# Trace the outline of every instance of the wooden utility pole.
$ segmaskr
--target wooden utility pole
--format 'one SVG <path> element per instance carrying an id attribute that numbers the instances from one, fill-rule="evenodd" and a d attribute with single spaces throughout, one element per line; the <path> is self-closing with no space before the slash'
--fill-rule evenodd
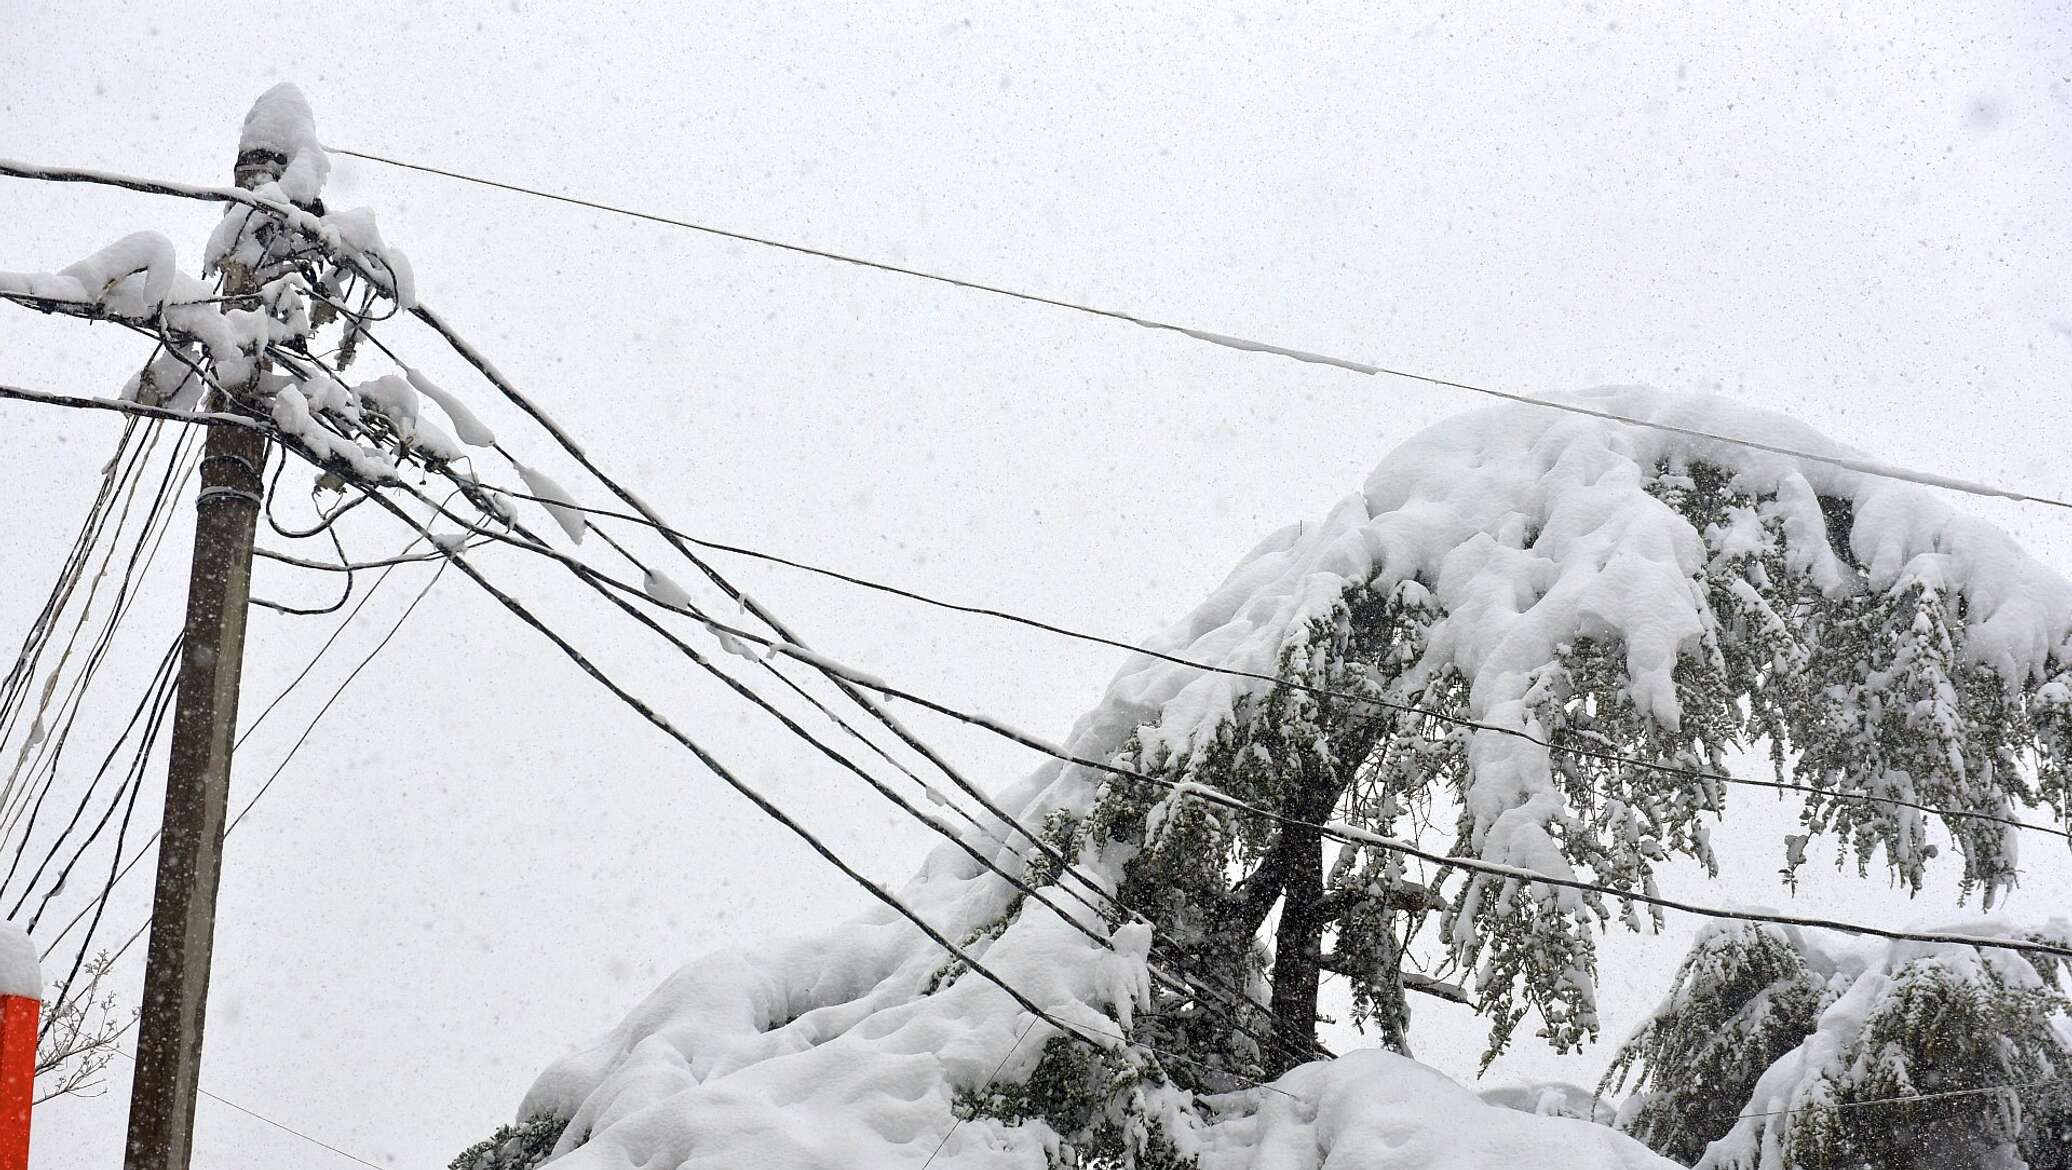
<path id="1" fill-rule="evenodd" d="M 267 438 L 248 427 L 216 426 L 210 428 L 200 469 L 201 481 L 150 938 L 131 1098 L 125 1170 L 189 1170 L 248 605 L 255 530 L 261 501 Z M 239 186 L 250 188 L 280 177 L 282 157 L 244 142 L 234 175 Z M 223 291 L 232 297 L 257 291 L 250 272 L 228 267 Z M 237 410 L 235 402 L 216 402 L 216 410 Z"/>

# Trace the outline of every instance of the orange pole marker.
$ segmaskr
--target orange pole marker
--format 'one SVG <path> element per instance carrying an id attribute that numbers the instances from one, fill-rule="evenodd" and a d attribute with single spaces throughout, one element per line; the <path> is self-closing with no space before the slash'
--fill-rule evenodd
<path id="1" fill-rule="evenodd" d="M 31 1115 L 34 1100 L 41 987 L 37 950 L 26 934 L 12 924 L 0 922 L 0 1170 L 28 1170 Z"/>
<path id="2" fill-rule="evenodd" d="M 0 997 L 0 1170 L 28 1170 L 31 1118 L 34 1093 L 37 1040 L 41 1005 L 39 999 L 15 995 Z"/>

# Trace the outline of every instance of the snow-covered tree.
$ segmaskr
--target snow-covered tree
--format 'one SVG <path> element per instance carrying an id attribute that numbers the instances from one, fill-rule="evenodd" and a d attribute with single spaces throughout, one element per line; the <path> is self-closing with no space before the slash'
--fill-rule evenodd
<path id="1" fill-rule="evenodd" d="M 2072 1165 L 2072 1045 L 2063 1025 L 2072 1000 L 2063 960 L 1997 948 L 1918 943 L 1836 944 L 1789 928 L 1755 924 L 1707 929 L 1683 964 L 1668 998 L 1620 1050 L 1601 1087 L 1617 1091 L 1632 1077 L 1640 1089 L 1625 1105 L 1619 1124 L 1660 1152 L 1707 1170 L 1877 1167 L 1883 1170 L 2004 1170 Z M 2066 945 L 2072 936 L 2062 925 L 2025 936 Z M 1998 933 L 1989 925 L 1968 928 L 1975 936 Z"/>
<path id="2" fill-rule="evenodd" d="M 1597 1034 L 1595 935 L 1609 924 L 1648 925 L 1635 904 L 1565 886 L 1413 863 L 1371 834 L 1426 843 L 1437 852 L 1647 895 L 1672 857 L 1714 866 L 1709 829 L 1729 807 L 1728 755 L 1738 747 L 1767 747 L 1782 782 L 1804 786 L 1803 832 L 1777 844 L 1786 875 L 1799 872 L 1810 837 L 1834 837 L 1859 872 L 1878 865 L 1915 890 L 1947 837 L 1966 892 L 1989 904 L 2016 879 L 2012 812 L 2040 804 L 2064 814 L 2072 693 L 2072 588 L 1988 525 L 1956 514 L 1925 488 L 1867 472 L 1861 457 L 1782 417 L 1718 399 L 1621 388 L 1579 396 L 1585 406 L 1683 429 L 1678 434 L 1519 405 L 1456 418 L 1408 442 L 1327 517 L 1268 537 L 1194 613 L 1148 644 L 1065 741 L 1067 754 L 1154 778 L 1055 761 L 1003 794 L 1002 804 L 1151 925 L 1113 925 L 1058 898 L 1042 906 L 946 844 L 899 896 L 1076 1030 L 1127 1039 L 1095 1047 L 1029 1015 L 887 911 L 793 944 L 693 962 L 607 1036 L 544 1073 L 520 1113 L 567 1122 L 558 1146 L 572 1170 L 687 1164 L 819 1165 L 834 1150 L 877 1150 L 878 1165 L 919 1165 L 956 1121 L 937 1166 L 1244 1166 L 1262 1148 L 1286 1149 L 1286 1166 L 1398 1164 L 1361 1134 L 1439 1124 L 1470 1145 L 1497 1124 L 1388 1114 L 1372 1078 L 1411 1077 L 1414 1064 L 1373 1054 L 1310 1064 L 1321 976 L 1348 978 L 1357 1020 L 1386 1047 L 1408 1051 L 1413 993 L 1469 999 L 1490 1019 L 1493 1053 L 1524 1023 L 1561 1050 Z M 1068 880 L 1048 855 L 998 831 L 965 838 L 1026 881 L 1057 893 Z M 1536 1164 L 1606 1165 L 1635 1154 L 1563 1137 Z M 1693 436 L 1724 433 L 1825 458 L 1799 458 Z M 1277 814 L 1252 816 L 1201 799 L 1212 788 Z M 1335 822 L 1361 843 L 1328 850 L 1316 825 Z M 1114 939 L 1096 947 L 1060 919 L 1067 912 Z M 1196 991 L 1149 978 L 1151 970 L 1186 973 Z"/>

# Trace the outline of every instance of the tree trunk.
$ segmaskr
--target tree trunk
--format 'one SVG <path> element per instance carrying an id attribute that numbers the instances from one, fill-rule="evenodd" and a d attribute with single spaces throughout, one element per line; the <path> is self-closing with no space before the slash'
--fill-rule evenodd
<path id="1" fill-rule="evenodd" d="M 1267 1068 L 1275 1076 L 1311 1058 L 1314 1052 L 1320 970 L 1318 962 L 1324 926 L 1322 855 L 1321 837 L 1313 830 L 1290 826 L 1283 827 L 1283 838 L 1275 851 L 1281 854 L 1283 900 L 1277 929 L 1271 1000 L 1275 1044 L 1266 1057 Z"/>

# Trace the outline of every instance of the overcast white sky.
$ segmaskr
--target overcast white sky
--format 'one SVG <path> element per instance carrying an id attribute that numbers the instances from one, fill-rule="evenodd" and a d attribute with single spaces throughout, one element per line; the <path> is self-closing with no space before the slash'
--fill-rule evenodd
<path id="1" fill-rule="evenodd" d="M 2072 10 L 2063 4 L 1482 7 L 1468 17 L 1440 5 L 834 6 L 695 11 L 662 5 L 124 5 L 0 3 L 0 156 L 223 183 L 249 101 L 277 79 L 303 86 L 326 141 L 1282 343 L 1532 393 L 1617 381 L 1715 389 L 1791 412 L 1886 459 L 2063 496 L 2072 344 Z M 684 527 L 1130 638 L 1188 609 L 1265 530 L 1324 511 L 1398 440 L 1477 401 L 1449 391 L 1226 351 L 1121 325 L 340 159 L 329 202 L 371 205 L 437 305 L 612 467 Z M 862 896 L 454 577 L 337 706 L 228 850 L 204 1085 L 380 1164 L 437 1166 L 507 1117 L 534 1073 L 700 951 L 850 913 Z M 1118 656 L 741 566 L 739 575 L 829 653 L 1053 735 L 1095 698 Z M 874 876 L 901 880 L 926 845 L 912 824 L 572 597 L 567 578 L 510 564 L 508 578 L 642 679 L 643 689 Z M 20 630 L 42 598 L 119 423 L 1 403 L 0 632 Z M 0 181 L 0 268 L 54 269 L 133 229 L 158 228 L 196 257 L 214 211 L 124 192 Z M 12 310 L 0 315 L 0 380 L 53 390 L 111 394 L 143 351 L 134 338 Z M 100 1099 L 52 1103 L 38 1117 L 38 1170 L 116 1164 L 126 1108 L 126 1063 Z M 349 1165 L 204 1099 L 197 1166 Z M 391 343 L 479 404 L 511 448 L 579 486 L 578 474 L 420 331 L 395 329 Z M 1660 995 L 1680 942 L 1619 943 L 1603 991 L 1612 1041 Z M 248 696 L 268 697 L 310 656 L 330 622 L 257 614 L 248 653 Z M 1773 810 L 1759 808 L 1735 873 L 1670 892 L 1776 902 Z M 182 599 L 181 556 L 167 556 L 117 654 L 138 663 L 161 647 Z M 1957 916 L 1948 900 L 1907 907 L 1874 883 L 1824 882 L 1800 907 L 1934 921 Z M 252 791 L 329 686 L 292 699 L 240 757 L 237 790 Z M 389 584 L 315 680 L 334 684 L 407 602 L 416 578 Z M 1465 1077 L 1479 1045 L 1473 1021 L 1421 1019 L 1420 1056 Z M 1001 784 L 1035 761 L 916 717 L 975 773 Z M 2072 566 L 2072 518 L 1984 506 L 2055 563 Z M 1561 1061 L 1524 1042 L 1490 1076 L 1595 1079 L 1603 1053 Z M 2066 856 L 2041 847 L 2016 913 L 2065 902 Z M 149 882 L 135 880 L 110 914 L 125 936 L 146 910 Z M 332 585 L 266 571 L 262 591 L 313 597 Z M 348 537 L 367 555 L 402 541 L 373 517 Z"/>

